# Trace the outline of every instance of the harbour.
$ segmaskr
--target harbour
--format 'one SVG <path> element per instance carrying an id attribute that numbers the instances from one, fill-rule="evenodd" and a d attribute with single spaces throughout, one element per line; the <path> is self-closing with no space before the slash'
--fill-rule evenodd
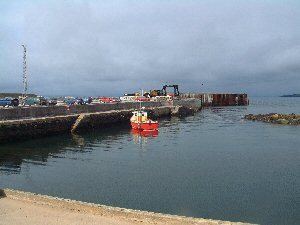
<path id="1" fill-rule="evenodd" d="M 133 209 L 217 220 L 261 224 L 297 224 L 299 220 L 297 203 L 299 182 L 299 166 L 298 162 L 299 128 L 295 126 L 281 126 L 243 120 L 244 115 L 279 111 L 283 113 L 299 112 L 299 102 L 290 99 L 272 98 L 256 98 L 252 97 L 249 106 L 213 107 L 204 108 L 192 116 L 184 117 L 168 117 L 159 119 L 160 125 L 158 137 L 145 137 L 134 134 L 128 125 L 108 127 L 98 130 L 92 130 L 77 134 L 68 133 L 14 143 L 0 144 L 1 186 L 8 188 L 81 201 Z"/>
<path id="2" fill-rule="evenodd" d="M 185 116 L 193 114 L 201 110 L 202 106 L 231 106 L 248 105 L 248 99 L 246 94 L 241 95 L 233 94 L 224 95 L 229 97 L 222 98 L 223 95 L 216 94 L 194 94 L 193 99 L 190 95 L 181 95 L 180 97 L 170 101 L 147 101 L 143 102 L 135 101 L 128 102 L 106 103 L 76 105 L 54 106 L 21 106 L 5 108 L 0 108 L 0 142 L 9 141 L 56 134 L 75 131 L 99 128 L 108 124 L 116 123 L 120 123 L 128 121 L 133 111 L 138 108 L 141 103 L 148 111 L 151 118 L 156 118 L 169 116 Z"/>
<path id="3" fill-rule="evenodd" d="M 33 0 L 21 1 L 0 1 L 0 225 L 81 225 L 88 224 L 123 225 L 300 225 L 300 219 L 300 75 L 300 42 L 300 5 L 298 1 L 229 1 L 193 0 L 132 1 L 126 0 L 98 1 L 37 1 Z"/>

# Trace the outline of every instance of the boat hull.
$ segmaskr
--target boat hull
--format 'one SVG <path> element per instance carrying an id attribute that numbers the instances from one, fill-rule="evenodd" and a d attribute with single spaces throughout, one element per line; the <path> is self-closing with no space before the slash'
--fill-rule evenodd
<path id="1" fill-rule="evenodd" d="M 144 130 L 132 129 L 132 134 L 136 135 L 134 136 L 150 137 L 157 137 L 158 135 L 158 130 Z"/>
<path id="2" fill-rule="evenodd" d="M 136 122 L 131 122 L 131 125 L 132 129 L 137 130 L 145 131 L 149 131 L 158 130 L 158 122 L 142 122 L 144 123 Z"/>

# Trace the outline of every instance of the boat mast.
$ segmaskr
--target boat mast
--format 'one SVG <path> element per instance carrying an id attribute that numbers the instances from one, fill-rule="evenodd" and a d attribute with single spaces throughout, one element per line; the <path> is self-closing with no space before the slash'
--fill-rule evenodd
<path id="1" fill-rule="evenodd" d="M 141 89 L 140 103 L 140 111 L 142 108 L 142 99 L 143 93 L 143 89 Z"/>
<path id="2" fill-rule="evenodd" d="M 25 98 L 27 95 L 28 86 L 27 75 L 27 60 L 26 58 L 27 50 L 25 45 L 21 45 L 23 46 L 23 97 Z"/>

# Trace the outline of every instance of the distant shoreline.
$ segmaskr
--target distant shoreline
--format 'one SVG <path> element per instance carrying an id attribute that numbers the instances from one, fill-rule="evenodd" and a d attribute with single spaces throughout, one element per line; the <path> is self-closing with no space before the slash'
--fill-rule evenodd
<path id="1" fill-rule="evenodd" d="M 290 95 L 283 95 L 279 97 L 300 97 L 300 94 L 294 94 Z"/>

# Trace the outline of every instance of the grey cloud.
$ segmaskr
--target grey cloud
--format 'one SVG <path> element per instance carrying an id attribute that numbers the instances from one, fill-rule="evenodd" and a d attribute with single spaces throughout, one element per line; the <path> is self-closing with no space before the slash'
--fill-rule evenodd
<path id="1" fill-rule="evenodd" d="M 132 91 L 142 88 L 159 88 L 165 82 L 180 84 L 183 91 L 246 92 L 257 95 L 273 95 L 284 93 L 300 92 L 300 3 L 295 1 L 171 1 L 51 1 L 46 2 L 28 1 L 21 4 L 9 3 L 0 12 L 0 47 L 4 50 L 0 54 L 0 91 L 16 91 L 21 89 L 22 59 L 22 50 L 19 45 L 24 41 L 28 47 L 28 54 L 30 81 L 30 90 L 42 94 L 103 95 L 119 95 L 126 91 Z"/>

